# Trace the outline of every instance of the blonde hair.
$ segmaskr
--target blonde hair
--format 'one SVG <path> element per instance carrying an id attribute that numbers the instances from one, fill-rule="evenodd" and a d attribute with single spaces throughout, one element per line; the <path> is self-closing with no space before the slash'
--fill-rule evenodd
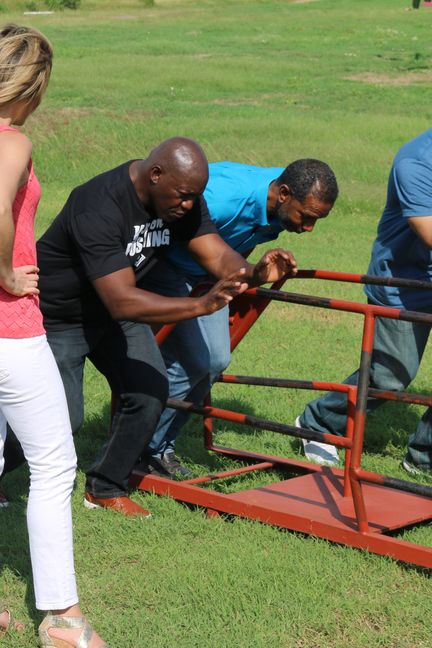
<path id="1" fill-rule="evenodd" d="M 40 102 L 49 81 L 52 65 L 53 50 L 49 42 L 37 29 L 12 24 L 8 24 L 0 29 L 0 106 L 20 101 L 24 101 L 36 107 Z"/>

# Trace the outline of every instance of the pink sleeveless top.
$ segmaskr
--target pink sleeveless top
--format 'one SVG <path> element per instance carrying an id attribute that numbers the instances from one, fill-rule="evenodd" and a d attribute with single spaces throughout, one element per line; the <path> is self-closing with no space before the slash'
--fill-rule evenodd
<path id="1" fill-rule="evenodd" d="M 27 182 L 19 188 L 14 201 L 12 210 L 15 227 L 15 234 L 13 254 L 13 266 L 36 265 L 36 248 L 34 230 L 34 220 L 41 193 L 40 185 L 34 173 L 32 160 L 29 166 L 29 176 Z M 0 338 L 25 338 L 38 336 L 44 334 L 43 320 L 39 305 L 39 298 L 35 295 L 20 297 L 13 296 L 0 288 Z M 0 133 L 7 131 L 14 131 L 15 129 L 8 126 L 0 125 Z"/>

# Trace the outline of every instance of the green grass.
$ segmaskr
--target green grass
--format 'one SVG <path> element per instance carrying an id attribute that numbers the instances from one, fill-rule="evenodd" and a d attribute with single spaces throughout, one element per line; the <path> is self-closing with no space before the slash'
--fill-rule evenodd
<path id="1" fill-rule="evenodd" d="M 309 236 L 282 235 L 279 243 L 293 250 L 301 266 L 365 272 L 384 199 L 389 165 L 400 144 L 431 126 L 432 9 L 409 10 L 411 0 L 318 0 L 311 2 L 253 0 L 157 0 L 152 8 L 137 0 L 83 0 L 81 10 L 23 17 L 27 2 L 2 0 L 2 21 L 28 22 L 46 33 L 56 49 L 54 71 L 46 100 L 25 127 L 34 142 L 34 158 L 44 191 L 38 215 L 38 234 L 45 230 L 74 185 L 129 158 L 142 157 L 162 139 L 177 134 L 194 137 L 202 143 L 210 160 L 230 159 L 260 165 L 284 165 L 296 158 L 310 156 L 326 160 L 336 172 L 342 193 L 331 215 Z M 366 553 L 243 520 L 207 519 L 202 511 L 187 508 L 169 499 L 135 493 L 132 498 L 153 510 L 150 521 L 129 520 L 108 512 L 88 512 L 82 508 L 83 472 L 107 433 L 110 391 L 92 366 L 86 375 L 86 423 L 76 439 L 80 471 L 73 499 L 77 572 L 82 605 L 112 648 L 195 648 L 358 648 L 364 646 L 392 648 L 430 648 L 430 573 Z M 230 372 L 307 379 L 340 380 L 357 366 L 362 326 L 360 316 L 273 303 L 234 353 Z M 25 467 L 4 479 L 15 504 L 1 513 L 0 557 L 1 573 L 0 595 L 28 625 L 24 636 L 10 636 L 2 643 L 9 648 L 34 648 L 39 615 L 34 608 L 25 526 L 27 473 Z M 368 419 L 364 468 L 406 479 L 398 465 L 422 410 L 418 406 L 387 404 Z M 291 423 L 311 396 L 309 392 L 217 385 L 213 399 L 219 405 Z M 298 458 L 298 445 L 289 438 L 218 422 L 218 443 Z M 234 465 L 203 450 L 199 419 L 193 417 L 178 447 L 187 464 L 199 474 Z M 289 289 L 356 300 L 364 300 L 360 286 L 298 280 Z M 411 390 L 429 393 L 432 360 L 429 348 Z M 407 530 L 402 537 L 432 547 L 432 526 Z M 241 488 L 262 483 L 263 474 L 241 478 Z M 237 487 L 232 479 L 218 488 L 225 492 Z"/>

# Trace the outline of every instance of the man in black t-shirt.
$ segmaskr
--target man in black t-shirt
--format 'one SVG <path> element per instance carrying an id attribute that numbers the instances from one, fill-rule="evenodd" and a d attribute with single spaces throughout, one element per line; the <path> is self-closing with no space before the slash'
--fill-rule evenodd
<path id="1" fill-rule="evenodd" d="M 202 194 L 208 179 L 207 160 L 200 146 L 191 139 L 177 137 L 165 141 L 152 151 L 147 159 L 130 161 L 98 176 L 73 190 L 64 207 L 38 243 L 41 303 L 48 339 L 58 364 L 65 388 L 73 432 L 77 431 L 83 421 L 83 369 L 87 357 L 107 379 L 112 390 L 119 397 L 112 419 L 111 435 L 87 473 L 85 503 L 88 508 L 102 507 L 116 510 L 127 515 L 149 516 L 149 512 L 127 498 L 128 479 L 133 468 L 152 436 L 167 398 L 168 386 L 164 364 L 149 324 L 179 321 L 215 312 L 248 287 L 275 280 L 285 275 L 296 273 L 296 263 L 291 253 L 279 249 L 268 251 L 256 265 L 249 264 L 221 239 L 210 219 Z M 207 294 L 199 297 L 167 297 L 145 290 L 145 276 L 157 261 L 159 251 L 167 248 L 175 240 L 185 240 L 188 249 L 205 270 L 219 280 Z"/>

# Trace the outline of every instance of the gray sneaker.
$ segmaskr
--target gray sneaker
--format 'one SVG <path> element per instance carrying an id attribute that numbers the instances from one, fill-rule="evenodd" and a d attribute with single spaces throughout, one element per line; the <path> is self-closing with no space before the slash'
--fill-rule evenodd
<path id="1" fill-rule="evenodd" d="M 152 474 L 156 474 L 173 479 L 186 479 L 192 477 L 191 471 L 183 465 L 181 463 L 179 459 L 173 451 L 160 456 L 152 456 L 148 458 L 149 472 Z"/>
<path id="2" fill-rule="evenodd" d="M 418 476 L 422 473 L 421 469 L 417 467 L 413 464 L 408 461 L 406 457 L 401 461 L 401 466 L 404 470 L 410 474 Z"/>
<path id="3" fill-rule="evenodd" d="M 302 437 L 301 441 L 303 449 L 304 455 L 310 460 L 321 465 L 336 466 L 339 464 L 339 455 L 336 447 L 332 445 L 322 443 L 317 441 L 304 439 Z M 295 421 L 295 427 L 301 428 L 300 421 L 300 417 L 297 417 Z"/>

